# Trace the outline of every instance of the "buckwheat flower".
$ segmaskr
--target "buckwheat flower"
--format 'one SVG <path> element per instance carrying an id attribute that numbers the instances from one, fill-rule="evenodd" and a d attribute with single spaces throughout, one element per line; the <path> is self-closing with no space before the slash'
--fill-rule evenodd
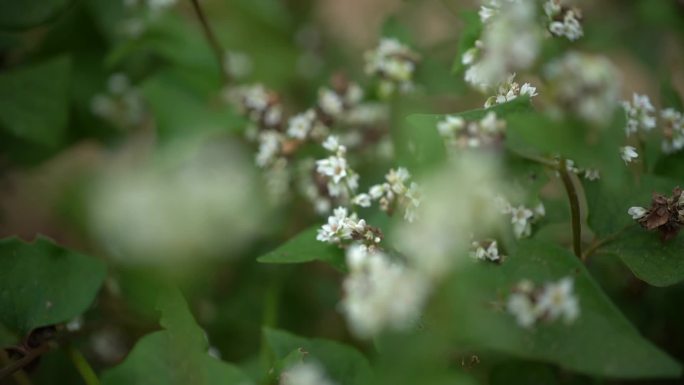
<path id="1" fill-rule="evenodd" d="M 356 196 L 352 199 L 352 204 L 357 205 L 363 207 L 370 207 L 371 205 L 371 197 L 370 195 L 365 193 L 361 193 Z"/>
<path id="2" fill-rule="evenodd" d="M 280 376 L 280 385 L 335 385 L 336 383 L 330 380 L 320 365 L 308 362 L 301 362 L 303 363 L 298 363 L 291 367 L 286 369 Z"/>
<path id="3" fill-rule="evenodd" d="M 287 132 L 288 136 L 301 140 L 305 139 L 312 128 L 316 117 L 315 111 L 312 109 L 310 109 L 305 112 L 299 114 L 289 119 Z"/>
<path id="4" fill-rule="evenodd" d="M 495 262 L 498 263 L 502 261 L 503 255 L 500 255 L 497 244 L 496 240 L 484 240 L 486 241 L 474 242 L 472 243 L 471 256 L 478 260 Z"/>
<path id="5" fill-rule="evenodd" d="M 545 207 L 543 203 L 541 201 L 534 209 L 534 213 L 535 217 L 544 217 L 546 214 Z"/>
<path id="6" fill-rule="evenodd" d="M 409 91 L 413 88 L 412 79 L 414 73 L 416 69 L 416 65 L 420 57 L 407 46 L 403 44 L 398 40 L 393 38 L 382 38 L 375 49 L 365 53 L 365 59 L 366 63 L 365 70 L 367 74 L 378 76 L 380 80 L 380 91 L 383 96 L 387 96 L 396 91 L 405 92 Z"/>
<path id="7" fill-rule="evenodd" d="M 251 58 L 245 52 L 231 51 L 224 52 L 223 63 L 223 71 L 232 78 L 237 79 L 242 79 L 248 76 L 252 72 L 253 66 Z"/>
<path id="8" fill-rule="evenodd" d="M 568 276 L 555 283 L 547 283 L 544 287 L 537 301 L 536 307 L 538 312 L 544 316 L 548 321 L 553 321 L 561 317 L 567 323 L 571 323 L 577 319 L 579 315 L 579 302 L 573 291 L 573 279 Z"/>
<path id="9" fill-rule="evenodd" d="M 536 309 L 532 300 L 528 294 L 516 292 L 510 295 L 507 301 L 506 306 L 507 312 L 514 316 L 518 325 L 524 328 L 531 328 L 535 323 L 537 319 Z"/>
<path id="10" fill-rule="evenodd" d="M 349 225 L 347 208 L 339 207 L 333 211 L 333 215 L 329 216 L 326 224 L 323 225 L 318 231 L 316 239 L 321 242 L 334 243 L 338 243 L 345 239 L 351 239 L 352 229 Z"/>
<path id="11" fill-rule="evenodd" d="M 266 167 L 273 163 L 273 162 L 279 153 L 281 145 L 281 135 L 275 131 L 270 130 L 264 131 L 259 135 L 259 148 L 256 157 L 256 164 L 260 167 Z"/>
<path id="12" fill-rule="evenodd" d="M 330 177 L 335 184 L 339 184 L 341 180 L 347 176 L 347 163 L 345 158 L 338 156 L 334 155 L 324 159 L 316 161 L 317 168 L 317 172 L 323 175 Z"/>
<path id="13" fill-rule="evenodd" d="M 521 87 L 514 79 L 516 75 L 513 74 L 508 77 L 509 78 L 498 87 L 497 95 L 492 96 L 487 99 L 484 106 L 485 108 L 489 108 L 495 105 L 505 103 L 513 100 L 521 95 L 525 95 L 531 98 L 537 95 L 536 88 L 529 83 L 524 83 Z"/>
<path id="14" fill-rule="evenodd" d="M 335 92 L 331 90 L 326 88 L 319 89 L 318 101 L 318 105 L 324 113 L 332 117 L 337 117 L 344 112 L 344 104 L 342 98 Z"/>
<path id="15" fill-rule="evenodd" d="M 516 238 L 521 238 L 529 236 L 531 232 L 531 220 L 534 216 L 534 212 L 526 207 L 521 205 L 521 206 L 511 208 L 511 222 L 513 225 L 513 230 Z"/>
<path id="16" fill-rule="evenodd" d="M 406 168 L 400 167 L 396 169 L 390 169 L 387 175 L 386 174 L 386 179 L 390 186 L 392 190 L 396 193 L 402 193 L 406 190 L 405 183 L 410 177 L 410 174 Z"/>
<path id="17" fill-rule="evenodd" d="M 548 0 L 544 5 L 544 10 L 548 19 L 548 29 L 553 36 L 565 37 L 572 42 L 580 38 L 583 34 L 583 29 L 580 22 L 582 17 L 581 12 L 578 8 L 565 5 L 563 0 Z"/>
<path id="18" fill-rule="evenodd" d="M 600 174 L 599 170 L 595 169 L 586 169 L 584 172 L 584 178 L 590 181 L 594 181 L 600 179 Z"/>
<path id="19" fill-rule="evenodd" d="M 343 153 L 347 151 L 345 147 L 340 145 L 338 136 L 330 135 L 322 144 L 322 146 L 327 150 L 331 152 L 337 152 L 342 151 Z"/>
<path id="20" fill-rule="evenodd" d="M 631 103 L 626 101 L 622 102 L 623 107 L 625 111 L 627 121 L 625 129 L 627 137 L 636 133 L 640 130 L 647 132 L 651 130 L 656 126 L 655 109 L 651 103 L 649 97 L 646 95 L 641 95 L 634 93 L 633 98 Z"/>
<path id="21" fill-rule="evenodd" d="M 418 319 L 429 291 L 429 285 L 424 276 L 406 266 L 393 261 L 385 254 L 379 251 L 369 252 L 351 248 L 348 252 L 347 260 L 350 265 L 350 275 L 346 277 L 343 283 L 344 297 L 340 304 L 341 310 L 348 322 L 353 333 L 361 338 L 371 338 L 386 329 L 399 330 L 404 330 L 414 325 Z"/>
<path id="22" fill-rule="evenodd" d="M 620 148 L 620 153 L 621 157 L 626 164 L 630 163 L 639 157 L 635 147 L 629 146 L 625 146 Z"/>
<path id="23" fill-rule="evenodd" d="M 648 212 L 648 210 L 642 207 L 636 206 L 628 208 L 628 213 L 634 220 L 638 220 L 644 217 Z"/>
<path id="24" fill-rule="evenodd" d="M 682 113 L 672 108 L 668 108 L 661 111 L 660 115 L 662 122 L 662 134 L 663 138 L 661 146 L 664 153 L 669 154 L 680 150 L 684 148 L 684 117 Z"/>

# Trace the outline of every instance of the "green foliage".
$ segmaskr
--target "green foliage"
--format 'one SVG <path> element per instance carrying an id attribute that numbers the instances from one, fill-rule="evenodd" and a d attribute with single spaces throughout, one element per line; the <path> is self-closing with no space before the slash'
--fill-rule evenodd
<path id="1" fill-rule="evenodd" d="M 236 367 L 209 356 L 207 352 L 208 345 L 203 331 L 195 322 L 180 292 L 170 289 L 160 295 L 158 305 L 161 315 L 160 323 L 165 330 L 152 333 L 144 337 L 139 341 L 123 363 L 105 372 L 102 378 L 103 385 L 134 384 L 157 385 L 215 384 L 219 383 L 228 385 L 251 384 L 251 380 Z"/>
<path id="2" fill-rule="evenodd" d="M 463 266 L 450 281 L 442 299 L 452 304 L 449 316 L 445 322 L 456 327 L 451 328 L 455 343 L 478 349 L 485 349 L 509 354 L 516 357 L 553 363 L 567 369 L 592 375 L 619 378 L 676 378 L 682 373 L 678 363 L 641 336 L 605 295 L 577 258 L 568 251 L 553 244 L 536 241 L 524 241 L 502 265 L 473 263 Z M 557 280 L 565 276 L 573 276 L 581 313 L 580 317 L 571 325 L 565 325 L 560 322 L 546 325 L 542 324 L 530 331 L 519 327 L 511 316 L 502 310 L 503 300 L 520 280 L 529 279 L 538 284 Z"/>
<path id="3" fill-rule="evenodd" d="M 45 237 L 38 237 L 33 243 L 26 243 L 16 238 L 6 238 L 0 242 L 0 310 L 0 321 L 12 330 L 23 334 L 34 328 L 65 322 L 82 313 L 91 305 L 105 277 L 106 269 L 102 262 L 58 246 Z"/>
<path id="4" fill-rule="evenodd" d="M 360 353 L 354 349 L 337 342 L 321 339 L 308 339 L 294 335 L 284 331 L 266 328 L 264 332 L 266 340 L 276 359 L 292 361 L 293 354 L 302 349 L 305 353 L 306 360 L 312 360 L 323 366 L 328 376 L 339 384 L 352 385 L 366 384 L 370 377 L 370 366 L 367 359 Z"/>
<path id="5" fill-rule="evenodd" d="M 477 12 L 469 11 L 465 11 L 460 14 L 464 26 L 459 38 L 457 54 L 453 62 L 452 68 L 452 72 L 455 76 L 462 77 L 465 69 L 462 59 L 463 54 L 469 49 L 474 47 L 475 43 L 480 37 L 483 27 Z"/>
<path id="6" fill-rule="evenodd" d="M 0 74 L 0 127 L 18 138 L 41 145 L 49 147 L 54 147 L 62 143 L 68 116 L 69 86 L 70 70 L 71 65 L 68 57 L 57 57 L 41 63 L 19 68 Z"/>
<path id="7" fill-rule="evenodd" d="M 0 0 L 0 9 L 3 9 L 0 13 L 0 30 L 28 29 L 39 25 L 49 21 L 62 12 L 72 4 L 75 0 L 23 0 L 19 1 L 9 0 Z"/>
<path id="8" fill-rule="evenodd" d="M 264 255 L 260 256 L 257 260 L 262 263 L 299 263 L 315 261 L 322 261 L 328 263 L 332 266 L 341 271 L 346 271 L 346 266 L 344 258 L 344 251 L 340 247 L 322 242 L 316 240 L 317 229 L 321 226 L 313 226 L 304 230 L 274 250 Z"/>

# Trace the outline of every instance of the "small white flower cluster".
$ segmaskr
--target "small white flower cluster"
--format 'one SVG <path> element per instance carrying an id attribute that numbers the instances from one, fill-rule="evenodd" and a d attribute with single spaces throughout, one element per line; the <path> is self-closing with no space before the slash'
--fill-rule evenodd
<path id="1" fill-rule="evenodd" d="M 122 20 L 119 25 L 119 29 L 126 37 L 133 38 L 138 38 L 147 30 L 149 23 L 157 19 L 162 13 L 176 4 L 178 0 L 123 0 L 123 3 L 128 12 L 133 12 L 134 14 L 127 17 Z M 142 15 L 136 11 L 143 11 Z"/>
<path id="2" fill-rule="evenodd" d="M 682 113 L 672 108 L 668 108 L 661 111 L 660 115 L 663 125 L 662 131 L 663 133 L 662 150 L 666 153 L 672 153 L 680 150 L 684 148 L 684 117 Z"/>
<path id="3" fill-rule="evenodd" d="M 507 257 L 500 253 L 498 248 L 497 241 L 492 239 L 486 239 L 481 241 L 473 241 L 471 245 L 470 256 L 477 260 L 483 261 L 487 261 L 496 263 L 500 263 Z"/>
<path id="4" fill-rule="evenodd" d="M 131 85 L 130 79 L 124 73 L 114 73 L 109 78 L 107 84 L 107 93 L 101 94 L 97 94 L 92 98 L 90 106 L 92 113 L 97 116 L 106 120 L 112 124 L 122 129 L 130 128 L 142 124 L 146 116 L 146 110 L 144 101 L 140 93 L 135 87 Z"/>
<path id="5" fill-rule="evenodd" d="M 536 22 L 536 12 L 535 2 L 531 0 L 517 0 L 513 1 L 494 1 L 488 6 L 483 6 L 480 11 L 480 17 L 485 20 L 484 30 L 480 40 L 476 41 L 474 47 L 466 51 L 461 58 L 462 62 L 467 68 L 465 72 L 465 81 L 477 89 L 484 91 L 504 82 L 513 72 L 530 68 L 534 63 L 540 50 L 541 36 L 541 29 Z"/>
<path id="6" fill-rule="evenodd" d="M 421 198 L 421 193 L 418 184 L 414 182 L 408 182 L 411 177 L 409 172 L 406 168 L 400 167 L 396 169 L 390 169 L 385 176 L 385 183 L 373 185 L 370 189 L 368 193 L 363 193 L 356 196 L 351 200 L 353 204 L 363 207 L 370 207 L 372 201 L 378 200 L 381 209 L 390 215 L 397 209 L 402 209 L 404 213 L 404 219 L 410 222 L 414 221 L 416 217 L 416 210 L 420 206 Z"/>
<path id="7" fill-rule="evenodd" d="M 651 131 L 656 126 L 655 109 L 647 95 L 640 95 L 635 92 L 631 103 L 623 100 L 622 105 L 625 111 L 627 122 L 625 129 L 626 135 L 629 136 L 635 134 L 640 131 L 647 132 Z"/>
<path id="8" fill-rule="evenodd" d="M 332 153 L 329 157 L 316 161 L 316 172 L 321 175 L 327 178 L 327 184 L 328 196 L 333 197 L 347 199 L 352 196 L 358 187 L 358 182 L 359 176 L 348 164 L 346 157 L 346 147 L 340 144 L 337 136 L 330 136 L 323 142 L 323 147 Z"/>
<path id="9" fill-rule="evenodd" d="M 346 317 L 354 334 L 362 338 L 371 338 L 386 329 L 403 330 L 414 325 L 419 318 L 422 309 L 430 290 L 428 278 L 405 265 L 394 261 L 387 255 L 381 252 L 362 245 L 351 245 L 347 251 L 346 258 L 350 273 L 343 282 L 343 287 L 345 295 L 340 305 L 343 313 Z"/>
<path id="10" fill-rule="evenodd" d="M 540 202 L 537 206 L 531 209 L 523 205 L 520 205 L 516 207 L 512 206 L 503 196 L 498 196 L 494 199 L 494 203 L 501 214 L 510 215 L 514 234 L 519 239 L 531 236 L 532 224 L 543 218 L 546 214 L 544 205 Z"/>
<path id="11" fill-rule="evenodd" d="M 283 109 L 278 96 L 275 92 L 268 90 L 263 84 L 253 84 L 230 89 L 226 95 L 227 99 L 237 106 L 239 110 L 249 118 L 255 126 L 254 130 L 280 129 L 283 121 Z"/>
<path id="12" fill-rule="evenodd" d="M 496 145 L 502 141 L 505 135 L 506 121 L 498 119 L 495 112 L 490 111 L 479 121 L 467 121 L 463 118 L 459 116 L 447 116 L 437 124 L 437 130 L 447 143 L 447 145 L 462 149 Z"/>
<path id="13" fill-rule="evenodd" d="M 364 246 L 371 250 L 375 249 L 377 244 L 381 242 L 383 236 L 379 229 L 373 227 L 367 224 L 364 219 L 359 219 L 356 213 L 349 214 L 345 207 L 338 207 L 333 210 L 333 215 L 329 216 L 327 222 L 318 231 L 316 239 L 319 241 L 334 244 L 341 244 L 345 241 L 359 241 L 363 242 Z"/>
<path id="14" fill-rule="evenodd" d="M 573 42 L 583 36 L 583 29 L 580 21 L 582 17 L 581 12 L 577 7 L 569 7 L 563 4 L 564 0 L 548 0 L 544 5 L 544 10 L 548 20 L 548 30 L 553 36 L 564 37 Z"/>
<path id="15" fill-rule="evenodd" d="M 622 146 L 624 147 L 620 147 L 620 155 L 623 161 L 627 164 L 632 162 L 636 160 L 639 156 L 635 147 L 631 146 Z"/>
<path id="16" fill-rule="evenodd" d="M 487 99 L 484 105 L 485 108 L 489 108 L 498 104 L 502 104 L 513 100 L 522 95 L 526 95 L 531 98 L 538 95 L 535 87 L 529 83 L 525 83 L 521 86 L 516 82 L 514 81 L 516 74 L 511 74 L 505 82 L 499 85 L 497 92 L 497 94 L 492 96 Z"/>
<path id="17" fill-rule="evenodd" d="M 547 283 L 540 289 L 535 287 L 533 283 L 527 280 L 521 281 L 513 290 L 507 301 L 506 308 L 509 313 L 514 316 L 519 326 L 526 328 L 532 328 L 539 320 L 551 322 L 561 318 L 568 324 L 574 322 L 580 315 L 579 301 L 574 292 L 574 284 L 573 279 L 569 277 L 565 277 L 556 282 L 551 282 Z"/>
<path id="18" fill-rule="evenodd" d="M 378 76 L 380 80 L 379 87 L 380 96 L 387 97 L 397 92 L 404 93 L 413 90 L 414 86 L 412 79 L 418 63 L 420 59 L 419 55 L 395 38 L 388 38 L 386 37 L 381 39 L 378 45 L 375 49 L 365 53 L 365 72 L 369 75 L 374 76 Z"/>
<path id="19" fill-rule="evenodd" d="M 344 113 L 359 105 L 363 98 L 363 91 L 359 85 L 355 83 L 344 82 L 337 82 L 341 84 L 336 89 L 324 88 L 319 89 L 318 96 L 318 107 L 322 113 L 331 118 L 335 119 L 339 119 L 343 117 Z"/>
<path id="20" fill-rule="evenodd" d="M 619 82 L 618 72 L 614 65 L 607 59 L 601 56 L 595 56 L 573 52 L 568 52 L 562 57 L 553 61 L 545 67 L 545 76 L 550 83 L 549 89 L 555 102 L 554 111 L 559 114 L 563 111 L 576 115 L 583 119 L 596 124 L 607 124 L 613 116 L 612 112 L 618 104 L 619 96 Z"/>
<path id="21" fill-rule="evenodd" d="M 301 362 L 290 367 L 281 373 L 279 384 L 282 385 L 334 385 L 337 384 L 328 378 L 323 368 L 318 363 L 305 362 Z"/>
<path id="22" fill-rule="evenodd" d="M 223 59 L 223 71 L 233 79 L 242 79 L 248 76 L 252 72 L 253 64 L 249 55 L 243 52 L 237 51 L 225 51 Z"/>

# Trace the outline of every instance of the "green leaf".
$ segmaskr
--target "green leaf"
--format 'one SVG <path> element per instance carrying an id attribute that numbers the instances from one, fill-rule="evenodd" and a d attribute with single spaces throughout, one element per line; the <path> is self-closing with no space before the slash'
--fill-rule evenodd
<path id="1" fill-rule="evenodd" d="M 668 177 L 681 180 L 684 180 L 684 151 L 680 151 L 673 154 L 666 155 L 659 158 L 655 165 L 654 169 L 654 173 L 661 176 Z"/>
<path id="2" fill-rule="evenodd" d="M 680 234 L 675 238 L 665 242 L 661 241 L 657 232 L 650 232 L 635 224 L 618 235 L 616 238 L 599 249 L 599 253 L 608 253 L 617 255 L 638 278 L 654 286 L 668 286 L 684 281 L 684 235 Z"/>
<path id="3" fill-rule="evenodd" d="M 58 246 L 46 238 L 38 237 L 33 243 L 26 243 L 16 238 L 7 238 L 0 241 L 0 310 L 0 321 L 13 331 L 25 333 L 34 328 L 65 322 L 82 313 L 91 305 L 106 275 L 106 269 L 103 263 L 97 260 Z"/>
<path id="4" fill-rule="evenodd" d="M 490 385 L 554 385 L 559 383 L 556 375 L 553 369 L 547 365 L 531 362 L 517 361 L 501 363 L 492 368 L 490 378 Z"/>
<path id="5" fill-rule="evenodd" d="M 274 250 L 266 254 L 259 257 L 257 261 L 263 263 L 301 263 L 315 261 L 321 261 L 329 264 L 341 271 L 346 271 L 344 252 L 340 247 L 316 240 L 317 231 L 320 226 L 313 226 L 301 232 Z"/>
<path id="6" fill-rule="evenodd" d="M 205 97 L 194 92 L 188 87 L 187 82 L 182 79 L 174 72 L 166 71 L 154 76 L 146 81 L 141 87 L 146 100 L 149 104 L 155 118 L 161 141 L 167 141 L 181 137 L 206 133 L 236 131 L 242 128 L 244 121 L 240 118 L 228 107 L 220 103 L 213 105 Z"/>
<path id="7" fill-rule="evenodd" d="M 444 328 L 451 326 L 452 337 L 459 346 L 505 353 L 517 358 L 553 363 L 563 368 L 592 375 L 626 379 L 647 378 L 677 378 L 681 373 L 680 364 L 642 337 L 639 333 L 610 301 L 579 260 L 567 250 L 550 243 L 529 240 L 521 242 L 515 252 L 501 265 L 478 263 L 465 264 L 455 275 L 444 290 L 443 307 L 450 303 L 450 317 L 446 317 Z M 513 317 L 504 311 L 501 306 L 513 287 L 523 279 L 529 279 L 539 285 L 565 277 L 573 275 L 580 308 L 580 317 L 572 324 L 568 325 L 560 321 L 548 324 L 541 323 L 530 329 L 524 329 L 517 325 Z"/>
<path id="8" fill-rule="evenodd" d="M 611 236 L 633 224 L 634 220 L 626 213 L 631 206 L 639 206 L 646 207 L 650 206 L 652 193 L 657 192 L 665 194 L 670 194 L 677 183 L 670 179 L 649 175 L 643 175 L 639 179 L 626 182 L 620 186 L 614 186 L 602 180 L 596 181 L 587 181 L 584 185 L 588 209 L 588 223 L 596 236 L 601 239 Z"/>
<path id="9" fill-rule="evenodd" d="M 264 332 L 266 340 L 276 359 L 281 360 L 291 357 L 291 353 L 300 349 L 306 352 L 307 359 L 313 359 L 324 367 L 327 374 L 330 378 L 339 384 L 350 385 L 363 384 L 370 377 L 370 366 L 367 360 L 361 353 L 350 347 L 337 342 L 321 339 L 308 339 L 294 335 L 284 331 L 266 328 Z"/>
<path id="10" fill-rule="evenodd" d="M 160 324 L 166 329 L 148 335 L 140 339 L 123 363 L 105 372 L 102 377 L 102 385 L 138 384 L 143 385 L 185 385 L 189 384 L 206 385 L 212 384 L 238 385 L 242 384 L 249 385 L 253 382 L 235 366 L 216 359 L 207 354 L 207 344 L 203 331 L 195 322 L 181 294 L 176 289 L 161 294 L 157 307 L 162 313 Z"/>
<path id="11" fill-rule="evenodd" d="M 663 108 L 673 108 L 679 111 L 684 111 L 684 104 L 682 101 L 681 97 L 675 87 L 673 86 L 671 77 L 667 75 L 662 75 L 660 83 L 660 87 L 661 103 Z"/>
<path id="12" fill-rule="evenodd" d="M 452 66 L 452 73 L 458 76 L 462 75 L 465 69 L 465 67 L 462 62 L 462 56 L 467 50 L 475 46 L 475 41 L 479 39 L 483 28 L 478 13 L 474 11 L 461 12 L 461 18 L 463 22 L 464 26 L 459 38 L 457 54 Z"/>
<path id="13" fill-rule="evenodd" d="M 68 115 L 70 60 L 66 57 L 59 57 L 36 65 L 23 67 L 0 74 L 0 128 L 8 131 L 16 137 L 50 147 L 54 147 L 61 142 L 67 122 Z"/>
<path id="14" fill-rule="evenodd" d="M 13 0 L 0 0 L 0 9 L 3 9 L 0 13 L 0 29 L 12 30 L 15 29 L 24 29 L 40 25 L 54 18 L 72 4 L 73 0 L 23 0 L 19 1 Z"/>

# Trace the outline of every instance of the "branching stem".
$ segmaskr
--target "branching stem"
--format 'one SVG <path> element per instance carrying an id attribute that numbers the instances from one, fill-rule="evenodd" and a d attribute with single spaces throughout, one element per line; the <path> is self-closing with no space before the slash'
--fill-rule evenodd
<path id="1" fill-rule="evenodd" d="M 227 68 L 225 68 L 224 57 L 224 50 L 215 35 L 198 0 L 191 0 L 195 12 L 199 20 L 203 30 L 203 32 L 216 58 L 222 80 L 224 85 L 228 85 L 231 80 Z"/>
<path id="2" fill-rule="evenodd" d="M 573 249 L 575 254 L 578 258 L 582 259 L 581 238 L 581 229 L 580 208 L 577 190 L 567 169 L 567 164 L 566 159 L 562 158 L 560 162 L 560 166 L 558 171 L 561 177 L 564 186 L 568 195 L 571 210 L 572 232 Z"/>

